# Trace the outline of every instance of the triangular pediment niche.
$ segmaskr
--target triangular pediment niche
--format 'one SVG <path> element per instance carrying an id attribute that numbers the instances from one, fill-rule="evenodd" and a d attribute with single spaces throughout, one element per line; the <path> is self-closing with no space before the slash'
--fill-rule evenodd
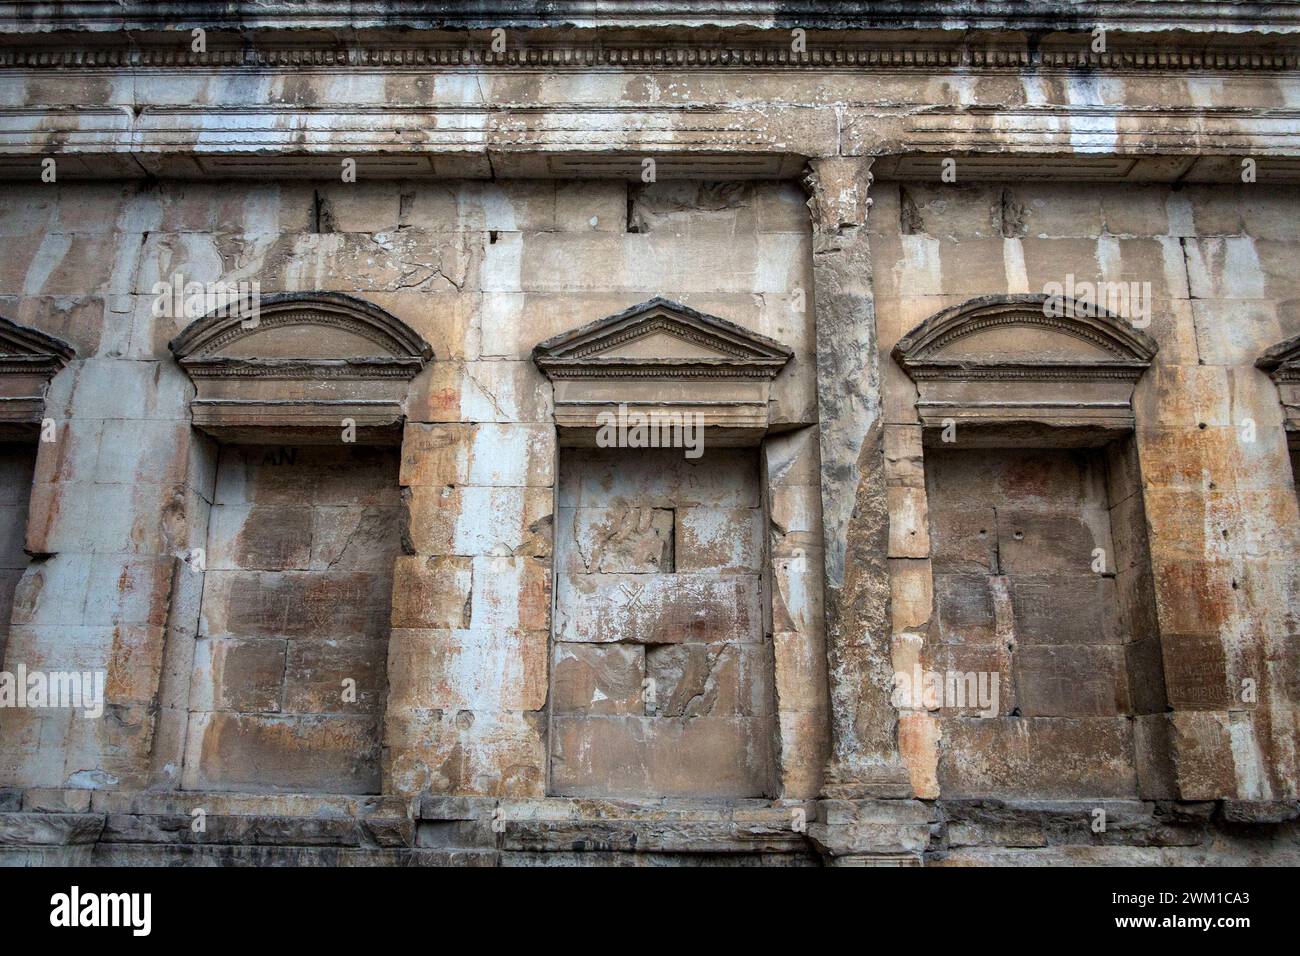
<path id="1" fill-rule="evenodd" d="M 715 316 L 710 316 L 666 299 L 657 298 L 540 343 L 534 350 L 535 363 L 552 379 L 574 377 L 697 377 L 701 376 L 773 378 L 791 358 L 792 351 L 780 343 Z"/>
<path id="2" fill-rule="evenodd" d="M 657 298 L 541 342 L 532 352 L 537 366 L 553 381 L 555 418 L 564 442 L 588 444 L 602 415 L 613 412 L 697 416 L 715 443 L 746 444 L 758 442 L 769 426 L 769 386 L 794 355 L 785 345 L 716 316 L 708 315 L 667 299 Z"/>

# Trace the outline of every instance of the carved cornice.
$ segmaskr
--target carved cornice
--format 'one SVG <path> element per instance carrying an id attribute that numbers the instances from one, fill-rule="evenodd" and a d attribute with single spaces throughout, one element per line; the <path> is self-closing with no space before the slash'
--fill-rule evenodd
<path id="1" fill-rule="evenodd" d="M 975 366 L 962 362 L 935 362 L 922 365 L 914 365 L 907 370 L 914 381 L 1023 381 L 1044 382 L 1113 380 L 1134 382 L 1149 365 L 1143 362 L 1116 362 L 1095 366 L 1067 363 L 1055 364 L 1001 363 L 984 366 Z"/>
<path id="2" fill-rule="evenodd" d="M 312 0 L 230 0 L 219 4 L 197 0 L 5 0 L 0 3 L 0 29 L 25 32 L 60 30 L 140 30 L 197 26 L 239 29 L 481 29 L 499 26 L 524 29 L 570 26 L 755 26 L 816 29 L 1071 30 L 1088 23 L 1135 31 L 1288 31 L 1300 25 L 1300 12 L 1292 2 L 1238 2 L 1234 0 L 1076 0 L 1068 5 L 1055 0 L 731 0 L 674 0 L 650 4 L 642 0 Z"/>
<path id="3" fill-rule="evenodd" d="M 1300 70 L 1300 47 L 1269 48 L 1136 46 L 1097 53 L 1090 49 L 1091 35 L 1080 36 L 1077 47 L 1042 48 L 945 42 L 833 41 L 793 53 L 787 32 L 780 39 L 671 41 L 619 43 L 588 39 L 527 45 L 494 53 L 484 38 L 452 41 L 363 41 L 334 47 L 306 41 L 224 46 L 214 40 L 204 53 L 191 52 L 188 32 L 174 44 L 46 44 L 25 42 L 20 46 L 0 46 L 0 69 L 43 70 L 199 69 L 344 70 L 418 71 L 474 69 L 668 71 L 696 70 L 779 71 L 899 71 L 941 72 L 955 69 L 985 71 L 1236 71 L 1271 72 Z"/>
<path id="4" fill-rule="evenodd" d="M 191 359 L 184 363 L 187 370 L 193 378 L 232 378 L 346 380 L 363 380 L 381 378 L 412 379 L 420 370 L 424 362 L 417 359 L 402 359 L 362 358 L 339 361 L 324 360 L 268 359 L 217 358 L 213 359 Z"/>

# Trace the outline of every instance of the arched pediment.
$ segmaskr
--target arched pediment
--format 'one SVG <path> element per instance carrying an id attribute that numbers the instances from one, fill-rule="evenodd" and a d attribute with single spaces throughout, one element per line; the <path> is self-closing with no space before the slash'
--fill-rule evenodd
<path id="1" fill-rule="evenodd" d="M 246 376 L 260 368 L 270 373 L 282 369 L 285 363 L 307 363 L 356 364 L 368 372 L 387 365 L 397 376 L 407 369 L 411 378 L 434 353 L 417 333 L 395 317 L 372 303 L 341 293 L 325 292 L 306 294 L 280 294 L 262 297 L 255 310 L 241 302 L 235 309 L 221 310 L 195 321 L 170 342 L 170 348 L 184 367 L 209 374 L 238 366 Z"/>
<path id="2" fill-rule="evenodd" d="M 544 341 L 533 349 L 534 362 L 553 381 L 556 422 L 566 443 L 585 444 L 594 434 L 601 416 L 622 410 L 639 415 L 696 415 L 716 443 L 744 444 L 757 442 L 768 428 L 770 383 L 794 355 L 787 346 L 728 321 L 663 298 L 655 298 Z"/>
<path id="3" fill-rule="evenodd" d="M 1025 294 L 980 297 L 940 312 L 913 329 L 893 347 L 893 358 L 919 386 L 918 409 L 924 424 L 933 425 L 948 420 L 988 424 L 1029 423 L 1131 429 L 1133 385 L 1150 364 L 1157 350 L 1156 342 L 1129 321 L 1095 305 L 1059 296 Z"/>
<path id="4" fill-rule="evenodd" d="M 169 346 L 198 389 L 191 408 L 195 425 L 221 438 L 243 441 L 335 441 L 342 422 L 353 422 L 361 435 L 393 439 L 404 416 L 403 405 L 409 383 L 433 355 L 433 349 L 409 326 L 374 304 L 339 292 L 275 294 L 214 312 L 190 324 Z"/>
<path id="5" fill-rule="evenodd" d="M 0 317 L 0 437 L 15 437 L 41 422 L 44 415 L 45 394 L 50 379 L 74 357 L 75 351 L 70 344 L 54 336 Z"/>
<path id="6" fill-rule="evenodd" d="M 1101 308 L 1058 296 L 1028 294 L 982 297 L 942 311 L 915 328 L 895 346 L 893 355 L 905 369 L 932 363 L 956 362 L 1000 365 L 1015 363 L 1030 365 L 1068 364 L 1146 368 L 1157 351 L 1156 343 L 1128 321 Z"/>

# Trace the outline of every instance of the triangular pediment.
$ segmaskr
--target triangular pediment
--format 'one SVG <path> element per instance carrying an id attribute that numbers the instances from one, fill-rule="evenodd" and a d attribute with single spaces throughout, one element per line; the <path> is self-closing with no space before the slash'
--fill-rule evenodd
<path id="1" fill-rule="evenodd" d="M 0 363 L 10 370 L 25 367 L 50 369 L 51 373 L 66 364 L 75 354 L 72 346 L 60 339 L 35 329 L 15 323 L 0 316 Z"/>
<path id="2" fill-rule="evenodd" d="M 780 343 L 715 316 L 707 315 L 667 299 L 655 298 L 613 315 L 544 341 L 534 348 L 534 358 L 539 367 L 552 378 L 607 376 L 611 377 L 650 376 L 669 378 L 713 374 L 723 377 L 774 377 L 792 356 L 792 351 Z"/>
<path id="3" fill-rule="evenodd" d="M 983 297 L 946 310 L 923 322 L 897 343 L 893 351 L 894 358 L 914 376 L 939 374 L 957 378 L 980 370 L 1054 368 L 1067 377 L 1072 370 L 1084 375 L 1090 368 L 1111 374 L 1127 368 L 1136 374 L 1149 365 L 1156 351 L 1155 342 L 1125 319 L 1093 306 L 1060 297 L 1031 294 Z"/>

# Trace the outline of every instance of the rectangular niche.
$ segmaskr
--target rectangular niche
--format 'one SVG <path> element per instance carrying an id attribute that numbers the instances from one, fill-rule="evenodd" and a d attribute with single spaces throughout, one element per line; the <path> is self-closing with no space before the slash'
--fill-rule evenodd
<path id="1" fill-rule="evenodd" d="M 576 797 L 759 797 L 773 794 L 774 697 L 772 649 L 763 615 L 765 548 L 758 449 L 710 449 L 698 460 L 686 460 L 681 450 L 561 448 L 555 555 L 557 590 L 550 668 L 550 793 Z"/>
<path id="2" fill-rule="evenodd" d="M 184 788 L 254 792 L 379 793 L 381 724 L 387 692 L 386 670 L 393 564 L 400 549 L 399 451 L 395 447 L 224 445 L 220 448 L 208 538 L 199 635 L 195 652 Z"/>
<path id="3" fill-rule="evenodd" d="M 1134 797 L 1164 771 L 1162 759 L 1148 752 L 1140 716 L 1164 713 L 1165 693 L 1140 487 L 1132 438 L 1126 436 L 1104 448 L 959 448 L 936 444 L 926 448 L 925 461 L 934 581 L 934 613 L 923 653 L 924 669 L 945 674 L 997 674 L 999 690 L 996 714 L 950 700 L 936 714 L 941 723 L 940 787 L 946 797 L 998 796 L 1011 798 Z"/>
<path id="4" fill-rule="evenodd" d="M 36 443 L 0 442 L 0 669 L 4 669 L 6 647 L 11 618 L 14 593 L 21 578 L 29 563 L 29 559 L 24 549 L 28 514 L 37 450 Z"/>

